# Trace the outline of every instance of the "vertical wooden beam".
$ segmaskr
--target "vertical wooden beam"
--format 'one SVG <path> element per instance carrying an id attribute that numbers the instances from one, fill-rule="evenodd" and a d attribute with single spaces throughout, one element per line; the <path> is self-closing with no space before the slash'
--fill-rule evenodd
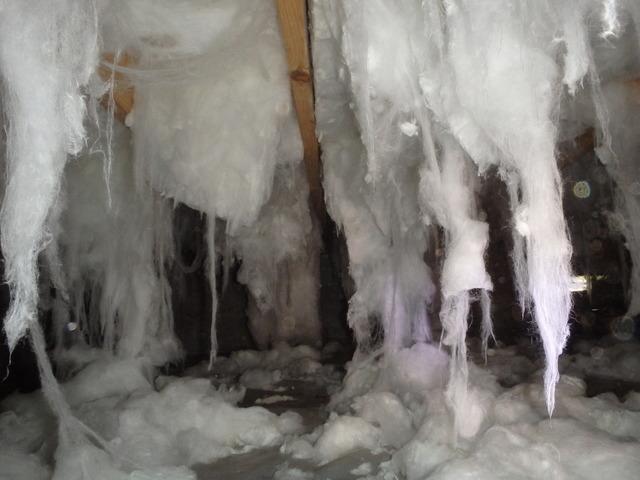
<path id="1" fill-rule="evenodd" d="M 103 81 L 113 81 L 114 83 L 112 92 L 107 93 L 101 100 L 102 105 L 108 110 L 112 95 L 114 103 L 114 116 L 124 124 L 127 115 L 132 111 L 134 104 L 134 89 L 127 80 L 126 76 L 119 72 L 113 70 L 113 66 L 128 67 L 135 65 L 135 60 L 129 55 L 125 53 L 116 59 L 115 55 L 111 53 L 104 54 L 102 64 L 98 67 L 98 72 Z"/>
<path id="2" fill-rule="evenodd" d="M 310 199 L 312 207 L 321 222 L 324 223 L 326 215 L 321 177 L 321 167 L 319 147 L 316 135 L 316 125 L 315 121 L 313 80 L 310 57 L 307 6 L 307 0 L 275 0 L 278 12 L 279 21 L 287 57 L 292 94 L 304 148 L 304 158 L 310 192 Z"/>

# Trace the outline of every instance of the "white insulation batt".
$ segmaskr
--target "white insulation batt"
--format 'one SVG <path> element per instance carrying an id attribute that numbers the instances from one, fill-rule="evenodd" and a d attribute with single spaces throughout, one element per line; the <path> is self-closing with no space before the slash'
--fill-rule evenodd
<path id="1" fill-rule="evenodd" d="M 245 261 L 245 268 L 255 270 L 255 277 L 240 280 L 249 286 L 253 303 L 260 305 L 259 312 L 253 311 L 252 318 L 278 312 L 280 337 L 291 340 L 304 328 L 286 315 L 275 291 L 274 273 L 278 270 L 309 286 L 296 288 L 292 296 L 307 298 L 310 312 L 295 312 L 297 318 L 307 317 L 308 338 L 319 330 L 316 305 L 318 271 L 311 257 L 317 256 L 317 243 L 310 222 L 304 179 L 293 180 L 302 159 L 302 146 L 293 109 L 284 50 L 278 26 L 275 6 L 270 2 L 235 0 L 177 2 L 171 1 L 116 1 L 110 2 L 105 11 L 103 27 L 105 48 L 112 52 L 128 52 L 137 58 L 137 67 L 126 71 L 136 91 L 135 109 L 126 120 L 133 132 L 136 178 L 162 194 L 207 214 L 208 218 L 209 275 L 213 300 L 211 344 L 211 359 L 215 359 L 217 348 L 215 325 L 217 305 L 216 292 L 215 217 L 226 219 L 226 234 L 236 238 L 240 229 L 257 233 L 273 214 L 260 211 L 266 203 L 297 205 L 277 214 L 283 225 L 277 242 L 263 241 L 250 249 L 238 241 L 234 253 Z M 297 186 L 293 194 L 281 189 L 272 193 L 276 172 L 283 177 L 276 182 Z M 292 238 L 286 232 L 301 228 L 301 232 Z M 279 251 L 275 256 L 272 250 L 276 242 Z M 256 336 L 265 337 L 256 327 Z"/>

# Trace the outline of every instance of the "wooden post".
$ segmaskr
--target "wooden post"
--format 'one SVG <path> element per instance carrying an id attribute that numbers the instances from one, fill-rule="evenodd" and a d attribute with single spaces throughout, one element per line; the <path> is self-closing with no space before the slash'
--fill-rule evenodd
<path id="1" fill-rule="evenodd" d="M 132 111 L 134 104 L 134 88 L 130 85 L 126 76 L 110 67 L 117 61 L 117 66 L 125 67 L 130 66 L 135 64 L 134 59 L 126 53 L 120 56 L 116 59 L 114 54 L 108 53 L 103 56 L 104 63 L 98 67 L 98 72 L 103 81 L 114 81 L 112 93 L 110 91 L 100 100 L 105 109 L 109 109 L 110 96 L 113 95 L 114 107 L 114 116 L 124 124 L 127 115 Z"/>
<path id="2" fill-rule="evenodd" d="M 277 7 L 280 26 L 287 57 L 292 94 L 304 148 L 304 158 L 310 192 L 310 200 L 312 208 L 323 225 L 326 218 L 326 210 L 324 202 L 324 195 L 321 179 L 321 167 L 319 147 L 315 127 L 313 79 L 311 67 L 307 13 L 307 0 L 275 0 Z"/>

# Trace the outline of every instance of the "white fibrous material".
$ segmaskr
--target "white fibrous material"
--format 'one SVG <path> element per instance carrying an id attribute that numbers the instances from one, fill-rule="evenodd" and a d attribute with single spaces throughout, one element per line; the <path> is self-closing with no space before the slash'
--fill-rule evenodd
<path id="1" fill-rule="evenodd" d="M 358 450 L 363 449 L 378 451 L 383 445 L 381 432 L 379 428 L 361 418 L 355 416 L 346 415 L 342 416 L 337 416 L 331 419 L 324 425 L 322 434 L 315 445 L 315 460 L 321 465 L 328 463 L 340 457 Z"/>
<path id="2" fill-rule="evenodd" d="M 452 363 L 452 374 L 457 380 L 451 382 L 464 391 L 466 383 L 466 352 L 464 344 L 471 289 L 491 289 L 491 282 L 485 270 L 483 257 L 488 239 L 488 225 L 474 219 L 473 179 L 462 149 L 449 137 L 442 135 L 442 144 L 435 145 L 428 115 L 421 100 L 418 81 L 420 58 L 413 58 L 417 51 L 424 51 L 424 45 L 413 45 L 410 33 L 414 28 L 419 39 L 421 27 L 412 13 L 419 5 L 406 2 L 392 5 L 384 2 L 346 2 L 342 4 L 318 4 L 316 11 L 316 74 L 318 86 L 318 117 L 323 144 L 326 188 L 332 213 L 337 214 L 344 228 L 350 255 L 350 267 L 358 288 L 349 306 L 366 306 L 353 326 L 360 343 L 367 342 L 369 317 L 376 298 L 383 290 L 385 302 L 380 310 L 387 352 L 408 345 L 413 330 L 413 340 L 426 340 L 427 325 L 416 321 L 416 306 L 424 323 L 424 309 L 433 291 L 427 268 L 422 258 L 426 249 L 426 229 L 433 221 L 445 229 L 447 251 L 442 277 L 443 306 L 441 317 L 446 334 L 444 342 L 455 347 L 457 361 Z M 391 254 L 357 243 L 361 233 L 353 227 L 372 217 L 369 235 L 381 236 Z M 350 110 L 336 111 L 333 102 L 340 100 L 328 80 L 340 83 L 342 78 L 343 96 L 349 98 L 348 87 L 353 90 L 355 116 Z M 370 199 L 364 198 L 359 212 L 349 207 L 358 192 L 353 174 L 360 175 L 362 184 L 370 187 Z M 348 154 L 353 162 L 363 161 L 357 173 L 348 174 L 337 169 L 345 169 Z M 369 268 L 358 271 L 359 264 L 374 264 L 388 262 L 384 269 Z M 391 209 L 381 213 L 390 217 L 376 217 L 371 205 Z M 344 67 L 330 65 L 342 59 L 349 69 L 349 76 L 337 69 Z M 484 301 L 486 308 L 486 336 L 491 334 L 488 302 Z M 362 144 L 357 137 L 353 117 L 357 120 Z M 344 28 L 330 24 L 344 18 Z M 324 37 L 317 26 L 326 22 Z M 367 292 L 372 284 L 376 287 L 375 296 Z M 335 45 L 321 49 L 324 43 L 330 44 L 332 35 Z M 341 190 L 332 191 L 330 182 L 334 182 Z M 397 29 L 390 38 L 389 23 Z M 341 47 L 341 56 L 336 56 L 336 49 Z M 348 177 L 351 185 L 343 185 Z M 354 271 L 362 276 L 360 282 Z M 443 152 L 439 159 L 436 150 Z"/>
<path id="3" fill-rule="evenodd" d="M 59 445 L 52 479 L 69 480 L 105 479 L 113 480 L 154 479 L 191 480 L 197 477 L 188 467 L 198 463 L 209 463 L 232 454 L 245 453 L 257 448 L 272 448 L 281 444 L 287 436 L 301 433 L 303 419 L 293 411 L 277 415 L 260 407 L 242 408 L 235 406 L 244 396 L 244 389 L 213 388 L 209 378 L 189 378 L 164 377 L 153 386 L 145 360 L 114 360 L 106 355 L 86 367 L 68 382 L 61 385 L 76 415 L 98 435 L 112 456 L 88 443 Z M 55 446 L 56 438 L 50 431 L 51 414 L 38 391 L 27 395 L 17 394 L 2 402 L 0 418 L 0 443 L 1 451 L 0 478 L 52 478 L 46 466 L 49 448 Z M 26 472 L 22 475 L 10 476 L 15 472 Z"/>
<path id="4" fill-rule="evenodd" d="M 57 241 L 50 244 L 59 250 L 51 259 L 58 262 L 59 275 L 51 275 L 56 291 L 54 318 L 57 355 L 64 355 L 64 346 L 89 344 L 123 358 L 132 358 L 143 355 L 159 366 L 180 356 L 180 349 L 173 332 L 173 315 L 171 305 L 171 291 L 166 271 L 173 261 L 172 210 L 170 205 L 147 187 L 136 185 L 132 157 L 131 135 L 124 126 L 114 123 L 111 138 L 112 145 L 111 173 L 106 183 L 103 170 L 107 148 L 106 139 L 93 130 L 89 150 L 67 164 L 64 180 L 64 194 L 59 202 L 63 205 L 56 225 Z M 55 271 L 55 263 L 48 262 L 49 270 Z M 69 322 L 73 322 L 76 330 L 69 330 Z"/>
<path id="5" fill-rule="evenodd" d="M 620 21 L 618 17 L 618 0 L 603 0 L 602 12 L 603 30 L 601 34 L 604 39 L 618 34 L 620 29 Z"/>
<path id="6" fill-rule="evenodd" d="M 68 154 L 76 154 L 81 150 L 85 136 L 83 123 L 86 107 L 81 89 L 94 71 L 97 60 L 97 38 L 94 3 L 76 0 L 61 0 L 56 2 L 8 0 L 0 3 L 0 73 L 2 81 L 2 103 L 7 124 L 6 184 L 0 219 L 2 249 L 5 261 L 5 276 L 11 291 L 11 302 L 4 326 L 10 350 L 29 328 L 37 324 L 38 286 L 37 256 L 50 240 L 44 224 L 58 193 L 60 179 Z"/>
<path id="7" fill-rule="evenodd" d="M 9 0 L 0 3 L 0 72 L 2 87 L 2 102 L 6 124 L 6 182 L 0 218 L 1 238 L 5 276 L 10 288 L 11 301 L 4 325 L 10 351 L 29 330 L 29 337 L 39 368 L 43 392 L 58 418 L 58 438 L 60 450 L 88 444 L 83 428 L 72 414 L 56 381 L 47 354 L 44 333 L 38 322 L 38 257 L 56 232 L 47 230 L 47 218 L 58 216 L 56 201 L 60 187 L 60 181 L 68 156 L 78 154 L 86 142 L 84 124 L 86 106 L 83 90 L 96 67 L 98 54 L 95 4 L 91 1 L 70 0 L 25 2 Z M 92 462 L 88 456 L 79 460 L 83 468 Z M 55 268 L 51 275 L 61 280 Z M 34 469 L 26 475 L 38 476 Z"/>
<path id="8" fill-rule="evenodd" d="M 87 2 L 60 0 L 52 7 L 42 2 L 1 2 L 0 65 L 3 83 L 2 102 L 7 118 L 7 181 L 2 211 L 2 245 L 13 302 L 5 325 L 11 348 L 30 326 L 32 343 L 41 367 L 43 390 L 60 422 L 55 478 L 129 478 L 128 450 L 105 442 L 113 437 L 80 413 L 96 434 L 80 422 L 64 397 L 46 357 L 45 338 L 37 323 L 37 256 L 44 249 L 42 285 L 45 293 L 53 283 L 54 352 L 61 367 L 107 357 L 107 364 L 143 357 L 158 365 L 177 358 L 180 349 L 174 335 L 167 270 L 173 258 L 172 212 L 166 196 L 208 214 L 209 279 L 216 298 L 215 217 L 225 219 L 229 236 L 255 223 L 271 193 L 276 166 L 281 164 L 279 193 L 273 197 L 273 212 L 261 223 L 270 222 L 279 203 L 288 205 L 278 232 L 258 243 L 254 252 L 244 252 L 263 278 L 271 278 L 270 266 L 257 259 L 281 248 L 280 266 L 285 265 L 290 277 L 272 307 L 283 317 L 284 340 L 321 338 L 317 313 L 318 275 L 318 241 L 305 200 L 307 192 L 300 170 L 302 151 L 293 111 L 287 69 L 274 3 L 232 0 L 180 2 L 135 1 Z M 185 432 L 165 425 L 142 426 L 152 433 L 168 428 L 180 434 L 168 448 L 174 451 L 186 441 L 188 456 L 174 461 L 179 464 L 210 460 L 239 446 L 274 446 L 299 426 L 298 418 L 278 419 L 264 410 L 239 411 L 226 433 L 220 430 L 218 420 L 231 414 L 223 400 L 207 425 L 217 424 L 211 442 L 222 447 L 198 449 L 203 437 L 193 430 L 199 415 L 185 414 Z M 136 89 L 136 110 L 126 119 L 134 134 L 94 114 L 97 132 L 85 143 L 85 101 L 80 92 L 97 66 L 97 30 L 101 33 L 103 51 L 113 53 L 116 64 L 126 51 L 133 67 L 122 71 Z M 188 387 L 186 393 L 157 415 L 160 423 L 198 394 Z M 130 478 L 163 477 L 163 471 L 151 472 L 144 451 L 134 461 L 146 471 Z M 134 416 L 128 446 L 137 445 L 140 423 Z M 215 300 L 212 328 L 212 358 L 216 355 Z M 175 470 L 172 478 L 193 478 L 192 473 Z M 212 407 L 208 393 L 202 393 L 202 408 Z M 161 462 L 170 457 L 159 445 L 157 451 Z M 76 155 L 85 150 L 64 169 L 68 154 Z M 57 195 L 64 170 L 64 195 Z M 104 88 L 96 82 L 95 95 L 102 95 Z M 299 228 L 293 239 L 282 236 Z M 237 426 L 246 420 L 246 428 L 238 433 Z M 89 347 L 102 347 L 102 354 Z"/>
<path id="9" fill-rule="evenodd" d="M 155 189 L 203 212 L 212 212 L 228 221 L 230 231 L 253 222 L 270 193 L 274 170 L 284 147 L 280 130 L 293 116 L 286 64 L 274 6 L 268 2 L 230 1 L 176 3 L 169 1 L 153 2 L 142 0 L 131 2 L 112 2 L 112 18 L 104 27 L 106 44 L 114 50 L 125 49 L 137 59 L 137 67 L 126 71 L 136 89 L 136 102 L 133 125 L 137 171 L 140 179 L 148 179 Z"/>
<path id="10" fill-rule="evenodd" d="M 602 339 L 600 343 L 581 342 L 576 345 L 580 353 L 566 359 L 557 389 L 557 402 L 553 420 L 547 417 L 544 388 L 539 381 L 540 362 L 528 360 L 528 347 L 491 348 L 482 367 L 469 362 L 468 415 L 457 444 L 453 444 L 454 414 L 447 408 L 446 391 L 449 356 L 435 345 L 420 343 L 368 362 L 351 362 L 340 390 L 333 395 L 329 420 L 306 434 L 300 416 L 292 412 L 277 415 L 259 407 L 237 408 L 246 391 L 234 379 L 258 369 L 279 374 L 284 381 L 315 379 L 327 387 L 334 382 L 320 371 L 333 369 L 317 362 L 322 355 L 308 346 L 282 347 L 268 352 L 239 351 L 216 362 L 216 378 L 224 384 L 215 389 L 208 378 L 159 376 L 152 383 L 144 359 L 114 361 L 106 356 L 90 364 L 62 386 L 77 415 L 96 432 L 117 455 L 118 464 L 88 444 L 59 453 L 54 468 L 56 479 L 76 479 L 83 470 L 90 479 L 195 479 L 189 466 L 215 461 L 241 452 L 249 455 L 197 469 L 200 471 L 237 472 L 240 461 L 243 475 L 253 478 L 275 465 L 264 459 L 276 455 L 276 462 L 299 464 L 301 478 L 335 478 L 368 460 L 371 472 L 387 470 L 386 477 L 410 479 L 509 478 L 555 479 L 570 478 L 600 479 L 604 473 L 616 479 L 635 480 L 640 466 L 640 393 L 629 391 L 622 400 L 610 392 L 587 398 L 585 375 L 599 375 L 624 382 L 636 381 L 639 374 L 637 345 Z M 15 394 L 0 402 L 0 478 L 50 478 L 48 452 L 57 439 L 51 433 L 51 415 L 39 391 L 28 394 Z M 190 370 L 207 374 L 206 362 Z M 481 348 L 469 348 L 481 361 Z M 299 400 L 294 389 L 286 392 Z M 341 382 L 339 373 L 333 380 Z"/>
<path id="11" fill-rule="evenodd" d="M 207 272 L 212 300 L 211 305 L 210 349 L 209 367 L 210 369 L 217 354 L 218 348 L 217 336 L 216 332 L 218 303 L 217 286 L 217 255 L 215 242 L 216 236 L 216 216 L 214 211 L 209 210 L 207 218 L 207 223 L 206 240 L 208 252 L 207 268 Z"/>
<path id="12" fill-rule="evenodd" d="M 209 276 L 212 296 L 216 297 L 215 216 L 226 221 L 226 234 L 237 237 L 241 228 L 252 229 L 261 214 L 261 209 L 270 197 L 277 164 L 299 163 L 302 157 L 299 133 L 295 125 L 287 67 L 274 4 L 269 2 L 226 0 L 185 2 L 137 0 L 112 2 L 106 11 L 103 26 L 105 45 L 112 51 L 126 51 L 136 60 L 136 67 L 124 69 L 136 90 L 136 108 L 130 115 L 134 137 L 136 173 L 139 181 L 149 182 L 152 188 L 208 215 Z M 295 290 L 291 303 L 298 304 L 301 297 L 316 295 L 317 274 L 303 267 L 292 273 Z M 264 239 L 254 252 L 237 252 L 251 264 L 251 256 L 269 256 L 275 243 L 290 245 L 290 240 L 275 237 L 272 243 Z M 254 260 L 251 269 L 263 268 L 256 276 L 272 281 L 273 267 L 262 257 L 258 266 Z M 214 297 L 211 342 L 212 360 L 217 352 L 215 322 L 217 301 Z M 294 261 L 295 252 L 291 252 L 290 261 Z M 292 312 L 297 316 L 307 312 Z"/>
<path id="13" fill-rule="evenodd" d="M 406 126 L 415 118 L 402 112 L 382 94 L 397 88 L 382 72 L 397 72 L 373 51 L 370 55 L 376 62 L 379 79 L 388 81 L 380 88 L 386 88 L 379 97 L 369 98 L 367 87 L 371 82 L 363 56 L 366 46 L 358 42 L 365 33 L 359 30 L 348 32 L 340 22 L 353 2 L 316 2 L 313 10 L 314 30 L 314 60 L 318 130 L 323 150 L 324 184 L 329 213 L 344 232 L 349 254 L 349 270 L 356 287 L 349 304 L 348 320 L 357 340 L 360 352 L 365 352 L 376 346 L 375 332 L 383 330 L 385 351 L 394 351 L 415 341 L 423 341 L 431 337 L 427 316 L 427 304 L 434 292 L 430 272 L 423 259 L 427 247 L 426 234 L 418 200 L 420 152 L 413 129 Z M 393 36 L 388 36 L 389 24 L 370 29 L 381 37 L 380 43 L 391 46 Z M 403 50 L 387 50 L 388 56 L 406 56 Z M 365 28 L 365 20 L 355 18 L 358 28 Z M 358 102 L 355 110 L 349 106 L 352 101 Z M 372 111 L 381 112 L 381 117 L 372 115 Z"/>
<path id="14" fill-rule="evenodd" d="M 464 407 L 468 372 L 466 364 L 467 355 L 465 342 L 471 290 L 482 289 L 482 334 L 485 351 L 492 332 L 490 312 L 490 298 L 488 293 L 493 287 L 484 265 L 484 254 L 489 238 L 487 224 L 474 219 L 475 209 L 473 194 L 474 177 L 470 173 L 470 166 L 463 150 L 451 139 L 442 134 L 440 159 L 441 166 L 436 169 L 425 165 L 422 171 L 421 194 L 425 210 L 431 212 L 440 225 L 444 227 L 446 240 L 446 255 L 442 269 L 441 284 L 443 299 L 440 316 L 444 332 L 443 343 L 451 347 L 452 361 L 450 365 L 451 376 L 449 388 L 449 398 L 455 412 L 464 412 Z"/>
<path id="15" fill-rule="evenodd" d="M 571 247 L 567 235 L 562 209 L 559 177 L 555 161 L 555 131 L 552 108 L 559 97 L 559 69 L 555 63 L 554 52 L 550 49 L 551 31 L 547 32 L 551 13 L 542 6 L 534 7 L 532 2 L 518 2 L 522 11 L 501 8 L 498 4 L 486 8 L 466 1 L 453 4 L 446 16 L 449 39 L 448 50 L 442 60 L 442 69 L 454 83 L 449 92 L 453 98 L 446 99 L 435 109 L 466 151 L 482 170 L 495 163 L 506 175 L 515 170 L 518 180 L 518 201 L 511 206 L 514 218 L 519 221 L 518 233 L 524 237 L 524 248 L 519 254 L 526 254 L 528 292 L 547 358 L 546 382 L 548 411 L 553 411 L 553 393 L 557 375 L 557 358 L 564 347 L 568 333 L 568 319 L 571 303 L 569 287 Z M 528 31 L 518 27 L 523 18 L 540 25 L 541 29 Z M 497 27 L 487 31 L 480 26 L 492 23 Z M 516 264 L 524 263 L 523 259 L 515 258 Z M 438 95 L 432 91 L 424 93 Z"/>
<path id="16" fill-rule="evenodd" d="M 522 310 L 532 310 L 546 356 L 545 387 L 547 408 L 554 411 L 554 386 L 558 378 L 558 359 L 569 334 L 568 320 L 571 307 L 571 247 L 563 214 L 561 183 L 555 157 L 560 103 L 586 87 L 598 93 L 601 75 L 594 58 L 605 47 L 594 40 L 617 35 L 622 27 L 637 18 L 638 8 L 631 2 L 602 2 L 594 0 L 563 2 L 520 0 L 497 2 L 452 1 L 441 4 L 436 2 L 347 0 L 314 3 L 314 54 L 318 122 L 323 151 L 327 202 L 331 214 L 344 231 L 349 249 L 351 273 L 357 288 L 350 305 L 351 322 L 361 346 L 370 341 L 370 316 L 381 315 L 386 343 L 400 344 L 397 331 L 406 332 L 406 321 L 398 310 L 388 318 L 376 304 L 381 292 L 403 285 L 403 259 L 415 258 L 412 282 L 422 303 L 428 302 L 432 289 L 421 258 L 427 246 L 423 236 L 428 225 L 439 225 L 445 233 L 445 258 L 441 274 L 443 341 L 454 349 L 449 401 L 457 412 L 464 411 L 466 355 L 464 343 L 470 300 L 478 295 L 483 309 L 483 343 L 491 337 L 489 280 L 483 258 L 488 241 L 488 226 L 478 218 L 473 177 L 495 168 L 507 186 L 512 216 L 514 280 Z M 607 120 L 606 107 L 596 101 L 597 118 Z M 406 290 L 394 305 L 413 302 Z M 402 245 L 400 257 L 389 254 L 395 245 Z M 421 215 L 421 222 L 414 224 L 403 220 Z M 381 268 L 391 256 L 393 267 Z"/>
<path id="17" fill-rule="evenodd" d="M 513 247 L 511 254 L 512 260 L 513 280 L 518 302 L 522 317 L 531 307 L 531 298 L 528 286 L 528 281 L 525 247 L 525 239 L 528 233 L 528 226 L 525 220 L 526 211 L 519 209 L 520 195 L 520 184 L 519 175 L 515 172 L 508 172 L 503 179 L 506 185 L 509 198 L 509 205 L 513 214 L 511 234 Z"/>
<path id="18" fill-rule="evenodd" d="M 136 463 L 150 466 L 189 465 L 211 462 L 234 452 L 260 447 L 273 447 L 282 443 L 284 435 L 299 432 L 301 428 L 301 418 L 291 411 L 278 416 L 260 407 L 245 408 L 241 409 L 233 405 L 234 401 L 225 397 L 225 393 L 215 391 L 208 379 L 175 379 L 159 392 L 149 392 L 126 402 L 120 412 L 115 434 L 123 440 L 120 445 L 121 451 Z"/>
<path id="19" fill-rule="evenodd" d="M 309 189 L 302 161 L 303 149 L 295 117 L 291 116 L 281 128 L 280 153 L 274 175 L 270 197 L 260 211 L 256 220 L 250 224 L 227 232 L 228 251 L 242 261 L 237 280 L 246 285 L 249 292 L 248 318 L 251 335 L 259 348 L 264 349 L 275 346 L 279 343 L 318 345 L 323 341 L 318 308 L 319 282 L 320 233 L 309 207 Z"/>
<path id="20" fill-rule="evenodd" d="M 321 343 L 322 333 L 318 311 L 320 238 L 317 227 L 313 224 L 308 205 L 308 191 L 303 166 L 299 160 L 302 155 L 297 155 L 298 162 L 279 166 L 276 171 L 273 190 L 270 199 L 261 211 L 257 221 L 250 226 L 241 228 L 229 239 L 233 251 L 243 261 L 237 279 L 248 286 L 249 295 L 249 326 L 253 339 L 261 349 L 272 347 L 280 342 L 315 344 Z"/>

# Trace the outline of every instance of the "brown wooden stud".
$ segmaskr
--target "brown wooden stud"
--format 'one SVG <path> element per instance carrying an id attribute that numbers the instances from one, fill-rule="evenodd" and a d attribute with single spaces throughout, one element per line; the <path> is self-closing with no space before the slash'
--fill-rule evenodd
<path id="1" fill-rule="evenodd" d="M 275 0 L 277 7 L 280 26 L 287 57 L 292 94 L 304 148 L 304 158 L 310 192 L 310 202 L 319 220 L 323 223 L 326 219 L 326 211 L 323 192 L 319 144 L 316 135 L 313 80 L 310 56 L 309 41 L 307 0 Z"/>
<path id="2" fill-rule="evenodd" d="M 135 93 L 133 87 L 129 82 L 125 75 L 117 71 L 114 71 L 112 67 L 115 61 L 115 54 L 108 53 L 103 56 L 103 61 L 98 68 L 98 73 L 104 81 L 114 81 L 113 89 L 112 93 L 114 102 L 114 116 L 124 124 L 127 115 L 133 110 Z M 135 65 L 135 60 L 129 55 L 125 53 L 118 58 L 117 62 L 117 66 L 125 67 Z M 102 106 L 108 110 L 109 106 L 111 92 L 107 92 L 101 100 Z"/>

